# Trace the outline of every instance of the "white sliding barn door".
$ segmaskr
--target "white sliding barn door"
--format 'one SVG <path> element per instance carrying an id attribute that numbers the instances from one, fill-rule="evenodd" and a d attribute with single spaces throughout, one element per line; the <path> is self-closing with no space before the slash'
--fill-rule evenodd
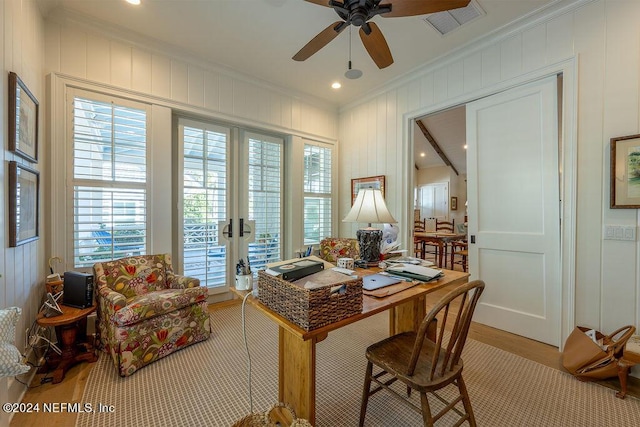
<path id="1" fill-rule="evenodd" d="M 475 313 L 475 321 L 556 346 L 560 344 L 561 282 L 560 265 L 560 217 L 558 151 L 558 123 L 557 80 L 554 76 L 481 99 L 467 105 L 468 183 L 470 254 L 469 258 L 471 278 L 484 280 L 487 286 Z"/>

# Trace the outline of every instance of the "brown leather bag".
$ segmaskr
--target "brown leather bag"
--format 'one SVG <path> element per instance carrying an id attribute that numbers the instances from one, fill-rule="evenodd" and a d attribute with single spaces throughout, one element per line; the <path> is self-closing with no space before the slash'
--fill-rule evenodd
<path id="1" fill-rule="evenodd" d="M 608 347 L 604 350 L 584 333 L 591 328 L 576 327 L 566 340 L 562 356 L 563 366 L 572 374 L 582 380 L 604 379 L 617 376 L 618 368 L 617 362 L 621 355 L 625 344 L 635 331 L 635 326 L 627 325 L 606 336 L 596 330 L 596 336 L 598 340 L 602 339 L 603 344 Z M 619 335 L 618 339 L 614 338 Z"/>

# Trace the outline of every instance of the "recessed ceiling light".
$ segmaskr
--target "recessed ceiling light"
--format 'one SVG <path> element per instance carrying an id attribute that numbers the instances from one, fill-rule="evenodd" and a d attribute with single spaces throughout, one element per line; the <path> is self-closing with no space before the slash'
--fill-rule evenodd
<path id="1" fill-rule="evenodd" d="M 467 147 L 467 144 L 464 144 L 463 148 L 466 149 L 467 149 L 468 145 Z"/>
<path id="2" fill-rule="evenodd" d="M 426 155 L 426 153 L 422 152 L 420 154 L 421 157 L 425 157 Z"/>
<path id="3" fill-rule="evenodd" d="M 124 0 L 127 2 L 133 5 L 139 5 L 141 4 L 141 0 Z"/>
<path id="4" fill-rule="evenodd" d="M 333 82 L 331 86 L 333 89 L 337 89 L 341 88 L 341 83 L 337 82 Z"/>

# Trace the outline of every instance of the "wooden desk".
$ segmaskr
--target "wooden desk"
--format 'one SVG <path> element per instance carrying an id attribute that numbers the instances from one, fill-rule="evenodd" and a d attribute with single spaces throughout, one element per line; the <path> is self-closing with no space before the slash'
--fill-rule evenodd
<path id="1" fill-rule="evenodd" d="M 442 268 L 446 266 L 446 260 L 447 246 L 451 241 L 458 240 L 462 240 L 466 239 L 466 234 L 442 232 L 420 232 L 416 231 L 414 234 L 414 238 L 425 243 L 430 243 L 438 245 L 438 256 L 437 265 Z M 423 243 L 421 258 L 425 259 L 425 247 Z M 445 263 L 443 265 L 443 258 Z"/>
<path id="2" fill-rule="evenodd" d="M 41 372 L 45 372 L 53 368 L 53 384 L 61 382 L 67 370 L 76 364 L 83 361 L 91 362 L 95 362 L 98 358 L 92 345 L 86 342 L 86 326 L 87 316 L 91 313 L 96 310 L 96 305 L 83 309 L 60 305 L 63 314 L 51 317 L 44 317 L 42 312 L 38 314 L 36 320 L 39 325 L 45 327 L 55 327 L 58 342 L 62 344 L 62 353 L 59 357 L 57 354 L 47 359 L 47 363 L 41 368 Z"/>
<path id="3" fill-rule="evenodd" d="M 247 300 L 279 325 L 279 401 L 290 404 L 298 417 L 305 419 L 315 425 L 316 410 L 315 406 L 316 386 L 316 344 L 324 340 L 328 335 L 332 331 L 387 310 L 389 314 L 390 335 L 408 331 L 416 331 L 426 314 L 426 295 L 445 286 L 452 285 L 462 285 L 468 281 L 468 273 L 448 270 L 443 270 L 444 276 L 437 281 L 421 284 L 385 298 L 375 298 L 364 295 L 362 313 L 311 331 L 304 330 L 263 305 L 253 296 Z M 375 271 L 358 269 L 358 275 L 371 274 Z M 232 289 L 237 295 L 244 297 L 248 291 L 239 291 Z M 363 353 L 363 365 L 365 360 Z"/>

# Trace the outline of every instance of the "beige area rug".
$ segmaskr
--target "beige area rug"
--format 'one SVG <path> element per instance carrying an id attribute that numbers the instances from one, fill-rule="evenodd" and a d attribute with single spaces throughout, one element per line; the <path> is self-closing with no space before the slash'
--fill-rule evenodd
<path id="1" fill-rule="evenodd" d="M 128 378 L 120 378 L 110 360 L 103 353 L 89 375 L 82 403 L 113 405 L 115 413 L 79 414 L 76 426 L 227 426 L 250 413 L 247 389 L 247 368 L 242 335 L 240 306 L 235 306 L 212 313 L 212 325 L 216 329 L 208 341 L 191 346 L 144 368 Z M 464 355 L 464 376 L 479 426 L 495 427 L 532 426 L 541 427 L 640 426 L 640 400 L 630 397 L 622 401 L 614 396 L 614 391 L 592 383 L 581 383 L 570 375 L 476 341 L 468 340 Z M 388 329 L 387 315 L 383 313 L 331 333 L 327 339 L 318 344 L 317 365 L 317 426 L 357 426 L 365 364 L 364 350 L 368 345 L 385 337 Z M 256 412 L 266 410 L 277 402 L 277 326 L 255 309 L 247 305 L 247 330 L 252 362 L 253 407 Z M 391 398 L 388 393 L 378 393 L 370 398 L 365 426 L 422 426 L 420 416 Z M 448 419 L 437 425 L 451 425 Z"/>

